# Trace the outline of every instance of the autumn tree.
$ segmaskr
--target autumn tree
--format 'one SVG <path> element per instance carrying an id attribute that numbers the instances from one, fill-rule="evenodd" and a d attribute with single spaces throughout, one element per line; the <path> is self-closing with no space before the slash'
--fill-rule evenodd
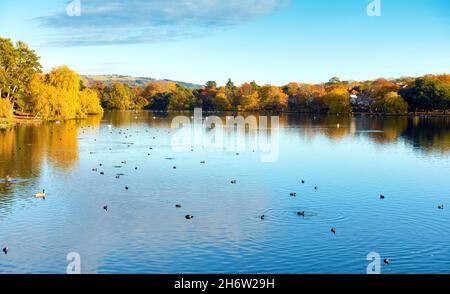
<path id="1" fill-rule="evenodd" d="M 271 85 L 267 85 L 260 88 L 258 92 L 259 92 L 260 101 L 261 105 L 260 105 L 262 109 L 269 110 L 279 111 L 286 110 L 288 105 L 288 96 L 279 88 Z"/>
<path id="2" fill-rule="evenodd" d="M 100 105 L 100 101 L 95 91 L 88 89 L 80 90 L 80 78 L 78 74 L 70 69 L 66 66 L 62 66 L 54 69 L 46 75 L 39 74 L 35 74 L 29 85 L 27 100 L 29 104 L 30 111 L 38 117 L 49 120 L 58 119 L 64 120 L 65 119 L 82 118 L 89 114 L 97 114 L 102 112 Z"/>
<path id="3" fill-rule="evenodd" d="M 249 111 L 255 110 L 259 109 L 259 98 L 258 87 L 255 82 L 254 84 L 248 83 L 243 83 L 237 90 L 237 98 L 234 107 L 238 109 L 238 110 Z"/>
<path id="4" fill-rule="evenodd" d="M 352 109 L 351 110 L 350 101 L 350 97 L 348 91 L 344 88 L 336 88 L 327 93 L 323 98 L 324 103 L 326 104 L 330 113 L 350 113 Z"/>
<path id="5" fill-rule="evenodd" d="M 134 94 L 130 86 L 123 83 L 116 82 L 112 84 L 108 90 L 107 99 L 107 106 L 109 109 L 124 110 L 133 109 L 133 104 Z"/>
<path id="6" fill-rule="evenodd" d="M 230 102 L 229 95 L 227 95 L 228 90 L 225 88 L 220 88 L 216 94 L 214 101 L 214 110 L 224 111 L 227 110 L 231 110 L 232 107 Z"/>

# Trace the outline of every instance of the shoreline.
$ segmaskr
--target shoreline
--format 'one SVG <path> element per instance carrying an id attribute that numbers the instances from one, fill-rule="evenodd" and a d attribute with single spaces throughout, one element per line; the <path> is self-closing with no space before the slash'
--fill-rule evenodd
<path id="1" fill-rule="evenodd" d="M 12 117 L 14 118 L 0 118 L 0 130 L 11 128 L 17 125 L 24 124 L 37 124 L 42 123 L 42 120 L 33 118 L 17 116 Z"/>
<path id="2" fill-rule="evenodd" d="M 202 113 L 231 113 L 235 114 L 244 113 L 253 113 L 276 114 L 287 114 L 308 115 L 315 116 L 319 115 L 350 116 L 365 116 L 388 117 L 416 117 L 420 118 L 437 117 L 445 118 L 450 117 L 450 113 L 443 113 L 433 112 L 429 113 L 423 112 L 411 112 L 407 114 L 372 113 L 370 112 L 352 112 L 347 114 L 339 113 L 315 113 L 291 111 L 247 111 L 225 110 L 216 111 L 214 110 L 209 110 Z M 47 121 L 41 119 L 23 116 L 15 116 L 12 118 L 0 118 L 0 130 L 4 130 L 22 124 L 39 124 Z M 140 111 L 160 113 L 172 113 L 193 112 L 193 110 L 151 110 L 147 109 L 135 110 L 130 109 L 125 111 Z M 103 111 L 118 111 L 111 109 L 106 109 Z M 68 119 L 63 121 L 71 120 L 73 119 Z"/>

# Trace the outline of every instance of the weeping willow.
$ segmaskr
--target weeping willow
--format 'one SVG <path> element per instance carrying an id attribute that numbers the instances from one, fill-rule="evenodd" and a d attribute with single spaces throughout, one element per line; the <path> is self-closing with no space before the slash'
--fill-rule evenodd
<path id="1" fill-rule="evenodd" d="M 62 66 L 52 70 L 50 73 L 44 75 L 40 74 L 36 74 L 32 79 L 29 86 L 29 103 L 31 112 L 37 117 L 46 120 L 64 120 L 78 118 L 84 118 L 88 115 L 93 114 L 99 114 L 103 111 L 100 105 L 100 100 L 96 93 L 89 89 L 81 89 L 80 84 L 80 76 L 75 72 L 71 70 L 66 66 Z"/>

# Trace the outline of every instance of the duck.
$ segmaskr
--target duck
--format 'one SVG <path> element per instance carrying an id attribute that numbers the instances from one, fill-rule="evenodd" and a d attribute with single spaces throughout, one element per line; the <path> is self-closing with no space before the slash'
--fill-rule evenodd
<path id="1" fill-rule="evenodd" d="M 389 265 L 391 263 L 390 259 L 386 258 L 385 260 L 384 258 L 384 264 Z"/>
<path id="2" fill-rule="evenodd" d="M 175 166 L 173 166 L 173 169 L 177 169 L 177 167 Z"/>
<path id="3" fill-rule="evenodd" d="M 176 204 L 175 207 L 177 208 L 181 208 L 182 207 L 181 204 Z"/>
<path id="4" fill-rule="evenodd" d="M 238 182 L 235 180 L 231 180 L 230 184 L 231 183 L 232 184 L 236 184 Z"/>
<path id="5" fill-rule="evenodd" d="M 45 200 L 46 192 L 45 194 L 45 190 L 44 188 L 42 192 L 39 192 L 35 194 L 35 198 L 41 198 Z"/>
<path id="6" fill-rule="evenodd" d="M 314 189 L 317 190 L 318 190 L 318 186 L 315 186 Z"/>
<path id="7" fill-rule="evenodd" d="M 301 180 L 301 183 L 304 184 L 305 184 L 305 180 Z"/>
<path id="8" fill-rule="evenodd" d="M 289 196 L 296 197 L 297 195 L 297 193 L 293 192 L 289 194 L 291 195 Z"/>
<path id="9" fill-rule="evenodd" d="M 205 164 L 207 162 L 205 161 L 200 161 L 201 164 Z"/>
<path id="10" fill-rule="evenodd" d="M 5 178 L 5 182 L 7 183 L 11 183 L 13 180 L 8 174 Z"/>
<path id="11" fill-rule="evenodd" d="M 193 219 L 195 217 L 191 215 L 186 215 L 185 218 L 189 220 Z"/>
<path id="12" fill-rule="evenodd" d="M 301 211 L 297 212 L 298 217 L 299 216 L 303 216 L 304 217 L 305 216 L 305 212 L 304 211 Z"/>
<path id="13" fill-rule="evenodd" d="M 7 255 L 9 250 L 9 249 L 6 245 L 2 250 L 5 255 Z"/>
<path id="14" fill-rule="evenodd" d="M 382 200 L 386 198 L 385 197 L 384 195 L 380 195 L 380 199 Z"/>
<path id="15" fill-rule="evenodd" d="M 103 208 L 105 211 L 108 211 L 108 206 L 106 205 L 104 205 Z"/>
<path id="16" fill-rule="evenodd" d="M 265 215 L 261 215 L 260 219 L 263 220 L 267 217 Z"/>
<path id="17" fill-rule="evenodd" d="M 333 227 L 332 229 L 331 227 L 331 232 L 334 234 L 336 234 L 336 230 L 337 231 L 335 227 Z"/>
<path id="18" fill-rule="evenodd" d="M 127 186 L 125 186 L 125 190 L 129 190 L 129 187 Z"/>
<path id="19" fill-rule="evenodd" d="M 438 209 L 443 210 L 444 209 L 444 205 L 442 205 L 444 204 L 440 205 L 439 204 Z"/>

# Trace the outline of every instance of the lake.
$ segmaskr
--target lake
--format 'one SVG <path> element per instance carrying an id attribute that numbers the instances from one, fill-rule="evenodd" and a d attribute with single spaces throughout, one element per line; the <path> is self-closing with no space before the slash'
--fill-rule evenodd
<path id="1" fill-rule="evenodd" d="M 247 122 L 257 122 L 256 127 L 219 126 L 235 119 L 224 114 L 203 113 L 203 118 L 193 113 L 107 112 L 101 117 L 90 117 L 86 120 L 20 126 L 0 132 L 0 247 L 9 246 L 8 254 L 0 254 L 0 273 L 66 273 L 68 253 L 80 254 L 82 273 L 366 273 L 369 262 L 366 257 L 372 252 L 381 256 L 381 273 L 450 273 L 450 117 L 384 117 L 364 115 L 344 116 L 315 116 L 284 114 L 274 120 L 246 113 Z M 35 192 L 46 191 L 46 200 L 34 198 Z M 2 180 L 7 174 L 14 178 L 12 184 Z M 177 130 L 180 121 L 193 124 Z M 382 263 L 386 257 L 391 261 L 389 265 Z M 201 126 L 209 121 L 212 128 Z M 437 209 L 444 203 L 446 209 Z"/>

